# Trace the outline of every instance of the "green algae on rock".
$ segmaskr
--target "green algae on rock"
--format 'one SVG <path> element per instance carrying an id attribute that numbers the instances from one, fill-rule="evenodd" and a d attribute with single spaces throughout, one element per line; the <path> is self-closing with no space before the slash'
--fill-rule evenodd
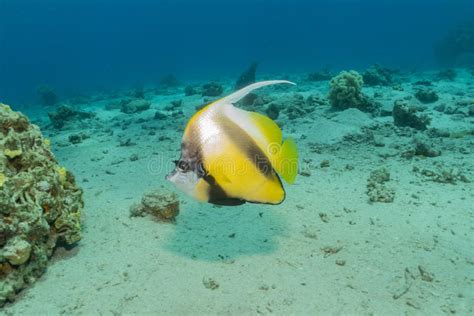
<path id="1" fill-rule="evenodd" d="M 82 191 L 75 183 L 73 175 L 64 168 L 59 166 L 50 149 L 50 142 L 43 138 L 38 127 L 30 123 L 26 117 L 20 113 L 11 110 L 7 105 L 0 103 L 0 270 L 0 306 L 15 299 L 17 293 L 40 277 L 46 270 L 48 261 L 58 241 L 72 246 L 81 239 L 80 217 L 83 206 Z"/>

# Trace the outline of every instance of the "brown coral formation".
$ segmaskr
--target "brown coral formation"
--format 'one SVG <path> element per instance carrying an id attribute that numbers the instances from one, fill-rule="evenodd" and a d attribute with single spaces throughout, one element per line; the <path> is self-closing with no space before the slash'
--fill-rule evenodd
<path id="1" fill-rule="evenodd" d="M 73 175 L 64 168 L 59 166 L 49 148 L 49 141 L 43 138 L 38 127 L 29 123 L 28 119 L 24 115 L 13 111 L 6 105 L 0 103 L 0 266 L 0 306 L 9 301 L 14 300 L 16 293 L 33 282 L 45 272 L 49 258 L 58 242 L 72 245 L 81 239 L 80 215 L 83 207 L 82 190 L 76 186 Z"/>

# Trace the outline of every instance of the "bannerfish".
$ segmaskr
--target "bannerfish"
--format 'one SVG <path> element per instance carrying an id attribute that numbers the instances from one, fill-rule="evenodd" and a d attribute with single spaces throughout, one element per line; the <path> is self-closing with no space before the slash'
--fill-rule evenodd
<path id="1" fill-rule="evenodd" d="M 289 81 L 281 80 L 272 80 L 251 84 L 227 96 L 209 104 L 194 114 L 189 121 L 185 128 L 181 144 L 181 156 L 175 163 L 175 168 L 166 178 L 180 190 L 200 201 L 221 205 L 238 205 L 248 202 L 255 203 L 280 204 L 285 198 L 285 193 L 280 176 L 289 184 L 294 183 L 298 169 L 298 157 L 297 146 L 292 138 L 288 138 L 283 142 L 282 132 L 276 123 L 265 115 L 236 108 L 234 104 L 254 90 L 266 86 L 276 84 L 295 84 Z"/>

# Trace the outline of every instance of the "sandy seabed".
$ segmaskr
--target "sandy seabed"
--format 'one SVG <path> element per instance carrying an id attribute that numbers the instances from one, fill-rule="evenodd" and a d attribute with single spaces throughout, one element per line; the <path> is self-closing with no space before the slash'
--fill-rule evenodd
<path id="1" fill-rule="evenodd" d="M 446 131 L 452 138 L 394 126 L 392 116 L 374 117 L 355 109 L 336 112 L 324 104 L 301 117 L 291 120 L 282 112 L 278 121 L 282 125 L 285 136 L 293 136 L 299 145 L 301 173 L 293 186 L 286 186 L 286 201 L 278 206 L 250 204 L 234 207 L 220 207 L 196 202 L 180 194 L 181 211 L 175 223 L 162 223 L 149 218 L 130 218 L 129 207 L 145 193 L 162 186 L 174 190 L 163 178 L 173 167 L 172 160 L 178 158 L 182 132 L 187 120 L 195 111 L 195 106 L 203 103 L 201 96 L 185 96 L 181 88 L 170 94 L 147 96 L 153 104 L 148 111 L 126 115 L 118 110 L 106 110 L 105 105 L 113 101 L 112 97 L 77 106 L 83 110 L 97 113 L 96 119 L 69 125 L 59 132 L 47 126 L 47 116 L 31 117 L 41 125 L 45 136 L 51 138 L 54 151 L 59 162 L 73 172 L 84 191 L 85 202 L 83 239 L 73 249 L 58 248 L 45 275 L 29 289 L 23 291 L 16 302 L 5 307 L 2 313 L 14 315 L 36 314 L 208 314 L 231 315 L 254 314 L 474 314 L 474 183 L 474 135 L 464 132 L 474 130 L 474 117 L 455 112 L 447 114 L 434 109 L 441 104 L 454 107 L 462 101 L 474 101 L 474 80 L 471 74 L 461 71 L 455 81 L 438 81 L 432 88 L 439 94 L 439 101 L 425 105 L 424 112 L 433 118 L 430 127 Z M 433 73 L 419 73 L 404 77 L 399 90 L 388 87 L 364 88 L 364 93 L 375 98 L 389 111 L 395 100 L 414 95 L 414 81 L 431 77 Z M 291 89 L 263 90 L 257 94 L 269 94 L 276 100 L 293 100 L 294 94 L 327 96 L 328 82 L 306 82 L 302 76 L 290 76 L 299 86 Z M 381 168 L 389 172 L 391 178 L 383 185 L 394 193 L 393 202 L 370 202 L 367 185 L 371 172 Z M 154 119 L 154 114 L 180 98 L 183 116 L 165 119 Z M 432 158 L 411 154 L 418 138 L 441 155 Z M 85 132 L 90 137 L 77 144 L 69 144 L 68 135 Z M 435 176 L 444 172 L 452 177 L 445 181 Z M 233 85 L 229 80 L 225 91 L 229 92 Z M 130 159 L 135 154 L 139 160 Z"/>

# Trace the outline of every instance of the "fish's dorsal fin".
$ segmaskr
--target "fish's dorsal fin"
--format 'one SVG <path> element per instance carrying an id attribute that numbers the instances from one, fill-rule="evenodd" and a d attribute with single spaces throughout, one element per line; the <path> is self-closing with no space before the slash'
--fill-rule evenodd
<path id="1" fill-rule="evenodd" d="M 277 84 L 287 84 L 296 85 L 296 84 L 290 81 L 284 80 L 271 80 L 267 81 L 263 81 L 254 83 L 247 86 L 221 99 L 216 102 L 218 104 L 234 104 L 243 98 L 247 95 L 254 90 L 267 86 Z"/>

